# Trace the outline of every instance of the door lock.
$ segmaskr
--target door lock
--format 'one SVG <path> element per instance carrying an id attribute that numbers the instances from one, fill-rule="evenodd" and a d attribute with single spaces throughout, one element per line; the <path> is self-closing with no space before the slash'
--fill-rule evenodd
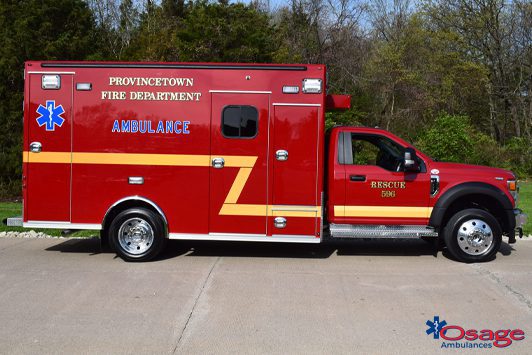
<path id="1" fill-rule="evenodd" d="M 276 153 L 276 159 L 279 161 L 286 161 L 288 158 L 288 152 L 285 150 L 277 150 Z"/>
<path id="2" fill-rule="evenodd" d="M 213 158 L 212 161 L 212 166 L 217 169 L 220 169 L 224 167 L 225 162 L 223 158 L 219 157 L 220 158 Z"/>
<path id="3" fill-rule="evenodd" d="M 42 144 L 39 142 L 32 142 L 29 147 L 30 147 L 30 151 L 34 153 L 37 153 L 41 152 L 42 148 Z"/>
<path id="4" fill-rule="evenodd" d="M 287 222 L 286 218 L 282 217 L 276 217 L 274 220 L 274 226 L 277 228 L 281 229 L 286 227 Z"/>

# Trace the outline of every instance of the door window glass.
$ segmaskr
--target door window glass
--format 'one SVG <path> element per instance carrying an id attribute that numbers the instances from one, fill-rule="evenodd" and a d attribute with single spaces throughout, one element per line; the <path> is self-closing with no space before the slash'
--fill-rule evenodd
<path id="1" fill-rule="evenodd" d="M 258 127 L 258 112 L 256 108 L 252 106 L 231 105 L 224 108 L 222 114 L 222 134 L 228 138 L 252 138 L 256 136 Z"/>
<path id="2" fill-rule="evenodd" d="M 352 147 L 353 165 L 374 165 L 390 171 L 400 171 L 404 156 L 404 152 L 405 148 L 385 137 L 373 135 L 362 135 L 352 134 Z"/>

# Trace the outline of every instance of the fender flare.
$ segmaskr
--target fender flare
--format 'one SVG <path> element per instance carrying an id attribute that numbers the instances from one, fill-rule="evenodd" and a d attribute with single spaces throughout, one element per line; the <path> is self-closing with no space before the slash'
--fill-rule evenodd
<path id="1" fill-rule="evenodd" d="M 166 216 L 161 208 L 155 203 L 149 199 L 138 195 L 131 196 L 125 197 L 117 201 L 110 206 L 107 210 L 103 218 L 102 223 L 102 230 L 105 225 L 108 217 L 111 211 L 116 207 L 121 204 L 125 202 L 134 201 L 140 201 L 145 203 L 153 207 L 160 215 L 163 219 L 165 226 L 169 224 Z"/>
<path id="2" fill-rule="evenodd" d="M 433 208 L 429 222 L 429 225 L 435 228 L 440 228 L 448 208 L 451 204 L 459 198 L 469 195 L 475 194 L 480 195 L 486 195 L 497 200 L 505 211 L 506 220 L 507 226 L 512 230 L 515 226 L 515 219 L 512 219 L 513 215 L 513 206 L 510 200 L 502 190 L 495 186 L 488 183 L 478 182 L 467 182 L 452 187 L 441 195 Z"/>

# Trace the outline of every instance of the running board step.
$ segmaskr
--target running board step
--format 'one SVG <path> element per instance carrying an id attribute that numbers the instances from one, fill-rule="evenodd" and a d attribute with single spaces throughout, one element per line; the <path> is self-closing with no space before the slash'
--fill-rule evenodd
<path id="1" fill-rule="evenodd" d="M 427 226 L 413 225 L 360 225 L 338 224 L 330 224 L 330 233 L 333 238 L 408 238 L 431 237 L 437 237 L 438 233 L 432 228 Z"/>
<path id="2" fill-rule="evenodd" d="M 8 217 L 10 218 L 5 218 L 3 221 L 4 224 L 11 227 L 22 227 L 23 225 L 23 221 L 22 217 Z"/>

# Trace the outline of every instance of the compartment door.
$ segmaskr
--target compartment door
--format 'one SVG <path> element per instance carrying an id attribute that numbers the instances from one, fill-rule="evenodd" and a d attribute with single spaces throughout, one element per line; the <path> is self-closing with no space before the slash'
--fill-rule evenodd
<path id="1" fill-rule="evenodd" d="M 269 234 L 276 235 L 302 235 L 309 236 L 316 235 L 320 220 L 317 215 L 321 209 L 316 207 L 321 205 L 318 187 L 318 137 L 319 105 L 304 105 L 274 104 L 273 141 L 270 152 L 273 169 L 273 204 L 272 213 L 269 219 Z M 286 220 L 285 226 L 275 221 L 279 217 Z"/>
<path id="2" fill-rule="evenodd" d="M 269 108 L 269 94 L 240 93 L 212 93 L 211 120 L 211 156 L 210 179 L 210 208 L 209 229 L 210 233 L 223 234 L 241 234 L 245 236 L 266 236 L 266 218 L 268 210 L 267 199 L 267 184 Z"/>
<path id="3" fill-rule="evenodd" d="M 26 136 L 23 149 L 23 160 L 26 165 L 24 186 L 25 190 L 25 221 L 70 222 L 71 165 L 72 99 L 73 91 L 73 75 L 65 74 L 29 74 L 29 102 L 26 107 L 29 111 L 24 117 L 29 121 L 25 122 Z M 60 88 L 47 88 L 49 77 L 58 77 L 60 81 Z"/>

